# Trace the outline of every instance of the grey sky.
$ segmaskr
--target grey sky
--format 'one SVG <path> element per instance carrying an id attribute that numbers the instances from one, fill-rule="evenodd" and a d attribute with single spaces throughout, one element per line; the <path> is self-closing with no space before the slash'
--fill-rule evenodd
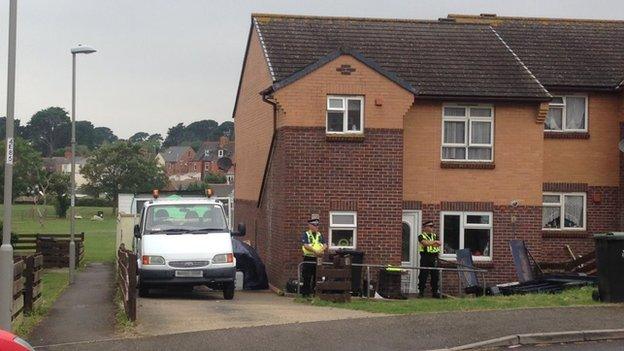
<path id="1" fill-rule="evenodd" d="M 71 99 L 71 58 L 69 49 L 79 43 L 90 45 L 100 50 L 95 55 L 80 55 L 78 65 L 78 98 L 77 115 L 79 120 L 89 119 L 97 126 L 108 126 L 119 136 L 125 138 L 138 131 L 166 133 L 167 128 L 179 122 L 189 123 L 193 121 L 208 118 L 222 121 L 230 119 L 249 27 L 250 13 L 257 12 L 322 15 L 435 19 L 450 13 L 496 13 L 500 15 L 616 19 L 624 19 L 624 0 L 501 1 L 388 0 L 278 1 L 272 0 L 252 1 L 164 0 L 18 0 L 18 36 L 16 116 L 26 122 L 34 112 L 49 106 L 60 106 L 69 110 Z M 0 5 L 0 116 L 6 112 L 6 71 L 8 0 L 1 0 Z"/>

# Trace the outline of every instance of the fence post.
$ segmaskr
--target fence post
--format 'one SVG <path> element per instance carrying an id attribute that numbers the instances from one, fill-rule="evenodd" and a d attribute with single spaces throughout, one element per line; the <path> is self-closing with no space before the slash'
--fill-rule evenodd
<path id="1" fill-rule="evenodd" d="M 128 263 L 128 301 L 129 319 L 134 322 L 136 319 L 137 308 L 136 303 L 137 271 L 137 258 L 136 254 L 132 253 L 127 253 Z"/>
<path id="2" fill-rule="evenodd" d="M 23 271 L 23 276 L 25 276 L 25 282 L 23 294 L 24 296 L 24 312 L 28 313 L 32 312 L 34 299 L 33 293 L 34 281 L 34 255 L 30 255 L 26 257 L 25 262 L 26 263 L 24 273 Z"/>

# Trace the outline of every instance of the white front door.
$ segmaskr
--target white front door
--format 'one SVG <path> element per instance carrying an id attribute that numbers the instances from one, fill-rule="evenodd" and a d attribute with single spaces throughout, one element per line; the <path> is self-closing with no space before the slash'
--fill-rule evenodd
<path id="1" fill-rule="evenodd" d="M 421 211 L 408 210 L 403 211 L 402 226 L 402 262 L 403 266 L 419 266 L 418 236 L 421 231 Z M 408 287 L 410 293 L 418 293 L 418 270 L 410 270 L 409 274 L 405 276 L 405 283 Z"/>

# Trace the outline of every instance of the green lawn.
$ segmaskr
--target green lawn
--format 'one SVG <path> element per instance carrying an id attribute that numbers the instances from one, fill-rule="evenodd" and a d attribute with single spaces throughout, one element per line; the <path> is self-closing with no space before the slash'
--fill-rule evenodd
<path id="1" fill-rule="evenodd" d="M 489 296 L 477 298 L 469 298 L 431 299 L 430 298 L 420 299 L 396 300 L 354 299 L 349 303 L 335 303 L 323 301 L 316 298 L 310 301 L 300 298 L 296 299 L 297 302 L 318 306 L 327 306 L 378 313 L 395 314 L 406 314 L 457 311 L 490 310 L 542 307 L 555 307 L 572 306 L 595 305 L 599 303 L 592 300 L 592 292 L 594 288 L 586 287 L 578 289 L 571 289 L 559 294 L 533 294 L 509 296 Z"/>
<path id="2" fill-rule="evenodd" d="M 115 246 L 116 218 L 111 208 L 89 207 L 76 207 L 76 213 L 84 218 L 76 220 L 76 233 L 85 232 L 85 263 L 92 262 L 113 262 L 115 258 L 115 254 L 116 250 Z M 47 216 L 41 224 L 32 214 L 33 210 L 31 205 L 14 205 L 12 219 L 13 217 L 12 231 L 18 234 L 32 234 L 36 233 L 47 234 L 56 234 L 63 233 L 68 234 L 70 230 L 70 223 L 69 218 L 60 219 L 55 216 L 55 212 L 53 206 L 46 206 Z M 91 218 L 99 211 L 104 211 L 104 221 L 92 221 Z"/>
<path id="3" fill-rule="evenodd" d="M 47 314 L 53 303 L 59 296 L 68 284 L 68 273 L 66 271 L 47 271 L 43 273 L 42 280 L 43 288 L 42 292 L 41 303 L 31 314 L 25 316 L 22 322 L 17 328 L 16 333 L 23 337 L 27 337 L 32 330 L 44 317 Z"/>

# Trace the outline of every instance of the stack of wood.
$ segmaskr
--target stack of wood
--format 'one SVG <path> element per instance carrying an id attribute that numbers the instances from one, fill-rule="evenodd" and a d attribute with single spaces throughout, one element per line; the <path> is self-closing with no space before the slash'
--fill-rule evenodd
<path id="1" fill-rule="evenodd" d="M 317 266 L 317 273 L 316 296 L 322 300 L 336 302 L 349 302 L 351 299 L 350 289 L 351 290 L 351 256 L 335 256 L 333 259 L 333 265 L 321 265 Z"/>

